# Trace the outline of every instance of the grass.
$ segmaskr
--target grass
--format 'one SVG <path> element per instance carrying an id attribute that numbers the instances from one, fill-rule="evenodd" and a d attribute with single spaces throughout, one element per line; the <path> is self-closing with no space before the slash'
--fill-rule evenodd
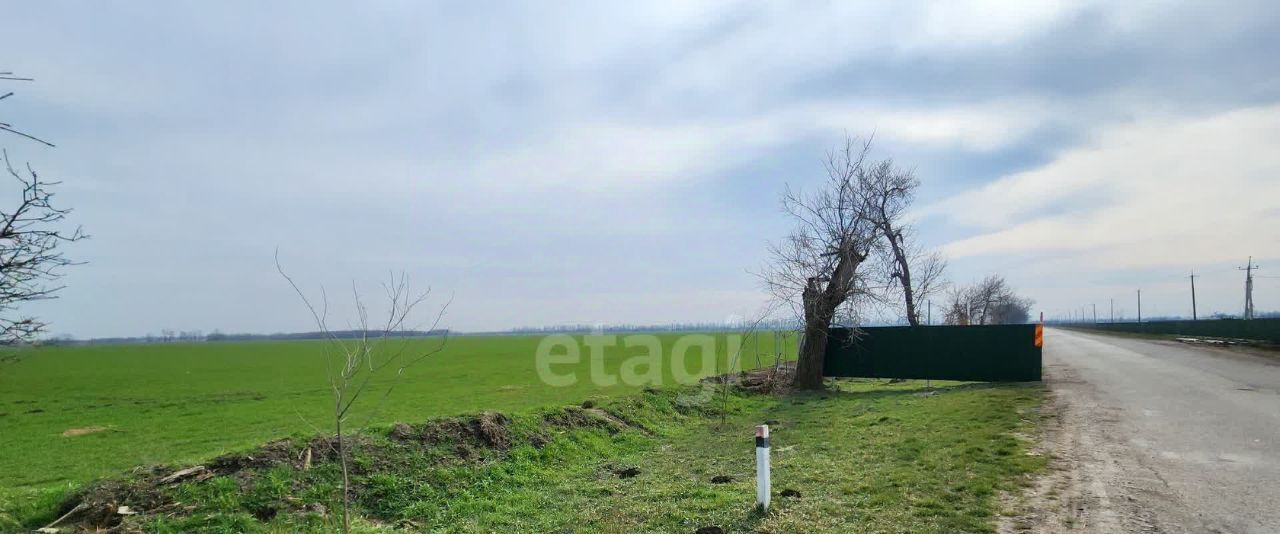
<path id="1" fill-rule="evenodd" d="M 563 492 L 551 520 L 538 527 L 556 527 L 554 516 L 573 516 L 590 530 L 609 531 L 659 530 L 680 532 L 714 524 L 730 532 L 747 530 L 774 531 L 972 532 L 992 530 L 998 491 L 1013 489 L 1022 476 L 1044 466 L 1043 458 L 1026 454 L 1026 443 L 1014 437 L 1034 424 L 1041 394 L 1036 387 L 961 386 L 924 397 L 918 382 L 895 386 L 863 381 L 847 381 L 835 392 L 789 398 L 749 397 L 736 399 L 735 412 L 724 428 L 715 419 L 690 422 L 659 445 L 619 460 L 644 467 L 643 480 L 594 479 L 572 480 L 556 488 Z M 766 516 L 754 513 L 754 456 L 750 428 L 763 421 L 772 421 L 774 507 Z M 712 476 L 730 476 L 729 484 L 709 484 Z M 795 490 L 800 497 L 780 497 L 783 490 Z"/>
<path id="2" fill-rule="evenodd" d="M 920 381 L 840 380 L 832 391 L 780 397 L 734 392 L 724 411 L 707 386 L 596 386 L 585 380 L 566 387 L 543 386 L 531 364 L 537 337 L 479 337 L 455 339 L 448 354 L 415 371 L 396 394 L 353 457 L 357 532 L 398 529 L 458 531 L 689 532 L 705 526 L 769 532 L 980 532 L 993 530 L 1000 492 L 1014 490 L 1045 463 L 1023 439 L 1037 422 L 1040 386 L 942 383 L 929 392 Z M 3 368 L 0 427 L 7 442 L 0 474 L 11 488 L 0 495 L 0 530 L 43 526 L 81 492 L 107 491 L 164 504 L 163 511 L 128 517 L 126 526 L 153 532 L 280 532 L 332 529 L 337 525 L 337 462 L 318 453 L 313 469 L 301 469 L 297 458 L 317 433 L 302 418 L 322 420 L 328 393 L 315 362 L 318 343 L 271 343 L 62 348 L 41 351 Z M 155 487 L 156 472 L 130 469 L 135 465 L 208 463 L 213 456 L 236 451 L 230 458 L 276 458 L 280 460 L 223 471 L 209 479 Z M 768 421 L 773 431 L 774 505 L 767 514 L 755 511 L 753 426 Z M 475 428 L 477 418 L 457 414 L 502 411 L 501 447 L 456 429 Z M 604 366 L 615 371 L 631 351 L 608 352 Z M 110 430 L 63 438 L 63 429 L 102 426 Z M 271 439 L 294 435 L 278 449 L 252 449 Z M 409 434 L 392 433 L 391 421 L 416 422 Z M 566 408 L 586 400 L 604 411 Z M 83 484 L 108 474 L 107 482 Z"/>
<path id="3" fill-rule="evenodd" d="M 805 532 L 981 532 L 994 530 L 998 492 L 1012 490 L 1045 462 L 1018 437 L 1036 423 L 1041 390 L 1036 386 L 950 385 L 928 395 L 918 382 L 893 385 L 868 381 L 841 381 L 837 390 L 783 398 L 737 393 L 729 398 L 729 414 L 721 421 L 718 405 L 697 388 L 650 390 L 609 400 L 599 406 L 627 424 L 565 423 L 563 408 L 518 413 L 504 426 L 511 448 L 486 447 L 470 436 L 423 444 L 418 437 L 448 425 L 421 425 L 411 439 L 392 439 L 385 428 L 372 433 L 356 454 L 357 532 L 401 528 L 471 532 L 503 531 L 684 532 L 715 525 L 727 531 Z M 335 511 L 336 464 L 322 461 L 308 471 L 287 462 L 161 488 L 162 500 L 183 513 L 137 515 L 126 525 L 154 532 L 212 531 L 217 532 L 293 531 L 333 528 L 338 520 Z M 766 514 L 755 510 L 753 425 L 772 420 L 775 503 Z M 24 519 L 30 527 L 55 515 L 48 511 Z M 728 476 L 728 483 L 712 483 L 715 476 Z M 783 497 L 784 490 L 793 490 L 799 496 Z M 618 476 L 634 467 L 630 477 Z"/>
<path id="4" fill-rule="evenodd" d="M 276 438 L 299 434 L 313 435 L 327 428 L 331 398 L 320 341 L 292 342 L 210 343 L 44 347 L 25 353 L 14 363 L 0 364 L 0 432 L 6 446 L 0 449 L 0 505 L 42 498 L 32 493 L 65 491 L 66 487 L 141 465 L 194 463 L 226 452 L 252 447 Z M 597 386 L 589 379 L 584 348 L 583 365 L 558 364 L 556 372 L 576 372 L 580 379 L 574 385 L 551 387 L 539 379 L 533 363 L 540 336 L 466 336 L 451 338 L 444 352 L 410 369 L 373 422 L 423 421 L 431 417 L 494 410 L 526 410 L 636 392 L 640 385 Z M 728 366 L 724 335 L 717 342 L 716 368 L 700 369 L 696 349 L 689 354 L 687 369 L 700 375 L 716 374 Z M 604 368 L 614 374 L 624 358 L 637 354 L 636 349 L 617 346 L 605 348 Z M 745 367 L 755 366 L 755 344 L 747 341 Z M 96 427 L 101 431 L 64 438 L 64 431 Z M 668 362 L 675 335 L 660 335 Z M 663 383 L 674 383 L 670 365 L 663 366 Z M 760 347 L 773 348 L 770 334 L 761 334 Z"/>

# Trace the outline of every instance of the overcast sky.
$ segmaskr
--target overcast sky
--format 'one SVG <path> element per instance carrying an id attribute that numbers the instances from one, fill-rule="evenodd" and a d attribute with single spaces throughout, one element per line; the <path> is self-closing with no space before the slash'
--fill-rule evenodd
<path id="1" fill-rule="evenodd" d="M 8 53 L 2 69 L 38 78 L 2 104 L 3 119 L 57 142 L 53 150 L 6 136 L 1 144 L 51 178 L 64 180 L 57 198 L 94 237 L 66 251 L 87 264 L 70 269 L 61 299 L 29 308 L 53 322 L 52 332 L 88 337 L 179 330 L 270 332 L 308 329 L 307 314 L 275 269 L 273 251 L 304 287 L 344 302 L 352 283 L 371 294 L 390 270 L 455 298 L 445 325 L 466 331 L 567 323 L 715 321 L 756 312 L 766 297 L 752 273 L 765 259 L 765 244 L 790 228 L 777 203 L 784 184 L 803 187 L 822 180 L 820 159 L 846 135 L 876 135 L 876 154 L 915 169 L 922 183 L 916 213 L 923 240 L 949 254 L 951 279 L 962 283 L 1000 272 L 1050 316 L 1096 303 L 1103 315 L 1111 299 L 1131 317 L 1142 288 L 1144 316 L 1191 313 L 1187 274 L 1196 269 L 1200 312 L 1241 311 L 1244 263 L 1251 254 L 1262 266 L 1255 296 L 1258 309 L 1280 309 L 1280 8 L 1276 2 L 888 2 L 704 3 L 616 2 L 481 3 L 167 2 L 22 2 L 6 6 L 0 43 Z"/>

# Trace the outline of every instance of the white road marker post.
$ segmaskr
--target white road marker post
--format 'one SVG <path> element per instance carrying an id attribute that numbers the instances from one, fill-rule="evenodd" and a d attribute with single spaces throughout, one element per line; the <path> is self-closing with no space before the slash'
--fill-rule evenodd
<path id="1" fill-rule="evenodd" d="M 762 512 L 767 510 L 771 500 L 770 455 L 769 430 L 768 425 L 761 425 L 756 427 L 755 439 L 756 443 L 757 478 L 757 505 Z"/>

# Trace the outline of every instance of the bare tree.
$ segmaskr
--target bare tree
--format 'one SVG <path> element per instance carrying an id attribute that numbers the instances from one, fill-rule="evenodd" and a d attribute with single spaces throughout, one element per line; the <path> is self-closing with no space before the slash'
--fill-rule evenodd
<path id="1" fill-rule="evenodd" d="M 62 226 L 71 209 L 57 208 L 49 188 L 59 183 L 42 180 L 28 162 L 23 171 L 15 169 L 5 149 L 3 156 L 5 171 L 19 183 L 18 205 L 11 211 L 0 211 L 0 344 L 14 344 L 32 341 L 44 331 L 48 324 L 34 317 L 18 315 L 18 306 L 28 302 L 53 299 L 62 286 L 55 283 L 63 276 L 62 268 L 76 263 L 64 256 L 59 246 L 87 238 L 80 227 L 70 232 Z M 6 122 L 0 122 L 0 130 L 52 147 L 51 143 L 22 131 Z M 8 72 L 0 72 L 0 80 L 31 81 Z M 10 92 L 0 95 L 0 100 L 6 99 L 15 93 Z"/>
<path id="2" fill-rule="evenodd" d="M 843 147 L 828 153 L 825 164 L 828 180 L 815 192 L 803 194 L 788 187 L 782 198 L 783 210 L 796 221 L 796 229 L 780 243 L 771 244 L 772 265 L 763 276 L 766 286 L 777 299 L 791 304 L 803 321 L 804 336 L 792 385 L 799 389 L 817 389 L 823 386 L 823 360 L 828 338 L 828 330 L 842 307 L 869 293 L 866 273 L 859 270 L 876 247 L 880 234 L 874 207 L 882 192 L 876 189 L 881 182 L 875 174 L 884 168 L 880 163 L 868 161 L 870 142 L 859 143 L 847 138 Z"/>
<path id="3" fill-rule="evenodd" d="M 324 352 L 333 399 L 332 420 L 335 432 L 334 447 L 341 466 L 342 480 L 343 532 L 350 532 L 350 458 L 355 442 L 348 437 L 364 429 L 374 418 L 408 368 L 442 351 L 447 343 L 448 333 L 441 335 L 438 343 L 425 344 L 402 334 L 419 329 L 409 323 L 411 315 L 430 295 L 430 288 L 420 293 L 411 292 L 406 275 L 394 276 L 383 286 L 388 307 L 385 320 L 376 324 L 370 321 L 368 310 L 360 294 L 353 285 L 352 293 L 357 315 L 355 323 L 359 336 L 352 338 L 339 338 L 328 325 L 328 297 L 322 287 L 320 305 L 318 309 L 281 266 L 277 254 L 276 262 L 278 271 L 289 283 L 309 311 L 316 325 L 327 341 Z M 442 304 L 426 331 L 435 332 L 452 299 Z M 368 413 L 361 424 L 349 424 L 359 400 Z M 390 382 L 375 379 L 392 374 Z"/>
<path id="4" fill-rule="evenodd" d="M 908 312 L 909 323 L 913 325 L 919 325 L 921 318 L 921 302 L 941 293 L 949 284 L 945 277 L 947 261 L 938 251 L 928 251 L 912 245 L 908 249 L 907 261 L 913 273 L 909 282 L 903 278 L 904 295 L 906 287 L 910 287 L 913 301 L 913 309 Z"/>
<path id="5" fill-rule="evenodd" d="M 956 326 L 970 324 L 970 320 L 971 314 L 969 308 L 969 288 L 956 286 L 947 293 L 947 301 L 944 307 L 944 324 Z"/>
<path id="6" fill-rule="evenodd" d="M 1031 299 L 1019 297 L 1000 275 L 991 275 L 972 285 L 962 288 L 957 287 L 950 293 L 945 320 L 947 324 L 958 325 L 1016 324 L 1028 321 L 1031 307 L 1034 303 Z"/>
<path id="7" fill-rule="evenodd" d="M 1005 295 L 992 306 L 989 311 L 990 317 L 988 318 L 989 324 L 1021 324 L 1030 322 L 1031 316 L 1031 311 L 1034 301 L 1028 298 L 1019 297 L 1010 293 Z"/>
<path id="8" fill-rule="evenodd" d="M 886 289 L 900 288 L 907 321 L 911 326 L 918 326 L 920 322 L 919 303 L 940 290 L 945 284 L 943 277 L 946 265 L 945 259 L 938 253 L 924 250 L 915 240 L 915 229 L 905 221 L 906 213 L 914 199 L 919 182 L 913 171 L 896 168 L 891 159 L 878 162 L 870 174 L 871 188 L 875 195 L 871 211 L 879 231 L 884 238 L 883 246 L 877 247 L 884 262 L 882 269 L 887 277 Z"/>
<path id="9" fill-rule="evenodd" d="M 984 325 L 992 322 L 992 312 L 999 302 L 1012 293 L 1003 278 L 997 275 L 990 275 L 973 287 L 970 296 L 970 304 L 971 316 L 977 324 Z"/>

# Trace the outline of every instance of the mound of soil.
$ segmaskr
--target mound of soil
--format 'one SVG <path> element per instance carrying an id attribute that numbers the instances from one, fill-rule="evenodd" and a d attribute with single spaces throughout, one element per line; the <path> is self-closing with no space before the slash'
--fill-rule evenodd
<path id="1" fill-rule="evenodd" d="M 214 475 L 202 465 L 179 470 L 161 466 L 135 469 L 134 477 L 127 479 L 108 479 L 91 484 L 73 493 L 63 500 L 57 511 L 59 524 L 75 524 L 79 530 L 92 531 L 117 527 L 126 515 L 164 510 L 175 506 L 163 490 L 165 486 L 186 480 L 194 479 L 201 480 L 210 478 Z"/>
<path id="2" fill-rule="evenodd" d="M 530 444 L 536 448 L 542 448 L 550 442 L 551 438 L 545 434 L 539 433 L 534 433 L 529 436 L 528 440 Z"/>
<path id="3" fill-rule="evenodd" d="M 431 447 L 443 445 L 452 447 L 451 458 L 468 460 L 490 456 L 486 451 L 506 452 L 513 447 L 513 435 L 509 428 L 512 419 L 499 412 L 484 412 L 474 416 L 434 420 L 419 426 L 398 423 L 388 432 L 388 437 L 397 442 Z M 441 461 L 448 461 L 450 457 L 442 457 Z"/>
<path id="4" fill-rule="evenodd" d="M 288 439 L 270 442 L 249 453 L 231 454 L 218 457 L 210 461 L 208 465 L 215 472 L 219 474 L 227 474 L 251 468 L 268 468 L 280 465 L 291 465 L 298 468 L 302 468 L 302 452 Z"/>
<path id="5" fill-rule="evenodd" d="M 611 434 L 624 430 L 629 426 L 625 421 L 599 408 L 584 408 L 577 406 L 569 406 L 559 412 L 548 415 L 545 419 L 548 424 L 567 429 L 580 428 L 600 428 L 606 430 Z"/>
<path id="6" fill-rule="evenodd" d="M 786 394 L 790 389 L 790 385 L 794 371 L 794 364 L 787 362 L 776 367 L 765 367 L 743 372 L 735 386 L 740 390 L 754 393 L 769 394 Z"/>
<path id="7" fill-rule="evenodd" d="M 407 441 L 415 438 L 416 433 L 412 426 L 405 423 L 396 422 L 388 435 L 393 439 L 401 441 Z"/>
<path id="8" fill-rule="evenodd" d="M 480 446 L 501 451 L 505 451 L 511 448 L 511 437 L 507 427 L 511 421 L 506 415 L 496 412 L 484 412 L 476 416 L 434 421 L 416 429 L 408 428 L 408 425 L 398 425 L 392 429 L 391 437 L 402 441 L 416 440 L 429 445 L 452 444 L 471 447 Z"/>
<path id="9" fill-rule="evenodd" d="M 242 489 L 250 487 L 264 471 L 284 466 L 299 470 L 309 470 L 313 463 L 335 463 L 340 461 L 338 436 L 318 436 L 307 440 L 276 440 L 250 451 L 224 455 L 201 465 L 181 469 L 163 466 L 140 468 L 124 478 L 104 480 L 88 486 L 68 496 L 60 505 L 57 527 L 86 531 L 107 530 L 131 530 L 150 516 L 192 514 L 198 508 L 192 503 L 177 502 L 175 489 L 179 484 L 204 481 L 215 478 L 232 478 Z M 433 420 L 419 425 L 397 423 L 386 433 L 387 441 L 365 434 L 347 434 L 341 442 L 354 473 L 390 471 L 412 465 L 405 463 L 421 456 L 406 453 L 425 452 L 443 462 L 489 459 L 523 442 L 539 447 L 551 442 L 557 430 L 596 428 L 614 434 L 634 427 L 621 418 L 589 402 L 567 407 L 544 416 L 541 427 L 528 432 L 512 429 L 512 419 L 502 413 L 486 412 L 471 416 Z M 323 505 L 305 502 L 294 496 L 286 496 L 244 509 L 262 521 L 269 521 L 279 513 L 331 513 Z M 606 474 L 626 479 L 638 476 L 641 470 L 633 466 L 609 466 Z M 352 486 L 353 499 L 358 499 L 364 488 L 357 483 Z"/>
<path id="10" fill-rule="evenodd" d="M 500 413 L 492 412 L 485 412 L 475 419 L 473 431 L 487 446 L 499 450 L 508 450 L 511 446 L 509 433 L 507 428 L 511 421 L 508 417 Z"/>

